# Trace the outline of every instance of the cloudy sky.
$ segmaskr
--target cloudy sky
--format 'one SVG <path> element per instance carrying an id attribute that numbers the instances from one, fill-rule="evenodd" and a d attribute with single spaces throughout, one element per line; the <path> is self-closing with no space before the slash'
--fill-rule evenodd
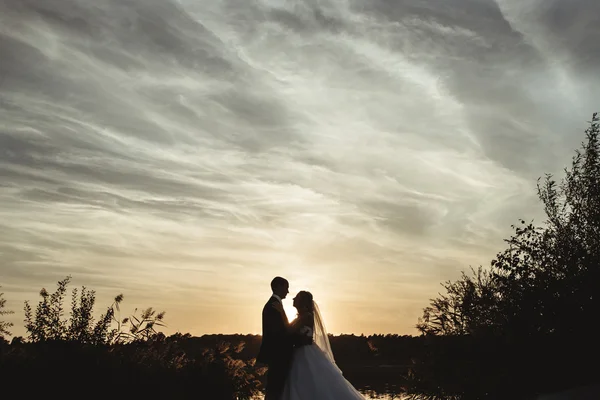
<path id="1" fill-rule="evenodd" d="M 592 112 L 600 109 L 600 2 L 593 0 L 179 0 L 0 0 L 0 283 L 14 315 L 15 333 L 22 334 L 22 304 L 70 273 L 74 285 L 97 289 L 99 307 L 108 306 L 113 295 L 125 293 L 124 310 L 151 306 L 167 311 L 168 332 L 215 333 L 260 332 L 260 309 L 270 293 L 269 282 L 275 274 L 289 278 L 292 291 L 311 289 L 333 333 L 413 333 L 420 311 L 440 289 L 439 282 L 455 278 L 468 266 L 487 265 L 518 218 L 542 218 L 535 196 L 535 179 L 547 172 L 559 172 L 569 162 Z"/>

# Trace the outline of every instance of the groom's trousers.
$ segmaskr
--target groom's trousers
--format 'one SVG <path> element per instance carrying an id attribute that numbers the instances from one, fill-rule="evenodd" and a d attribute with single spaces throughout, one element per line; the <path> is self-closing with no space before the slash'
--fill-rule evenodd
<path id="1" fill-rule="evenodd" d="M 283 392 L 289 371 L 291 362 L 291 357 L 279 357 L 268 364 L 267 380 L 265 400 L 280 400 Z"/>

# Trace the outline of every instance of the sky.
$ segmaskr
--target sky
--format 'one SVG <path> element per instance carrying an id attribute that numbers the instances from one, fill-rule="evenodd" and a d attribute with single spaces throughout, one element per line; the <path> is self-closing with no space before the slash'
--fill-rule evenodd
<path id="1" fill-rule="evenodd" d="M 124 293 L 123 313 L 150 306 L 166 312 L 167 333 L 259 333 L 261 309 L 270 294 L 269 281 L 278 274 L 289 279 L 292 292 L 311 290 L 331 333 L 417 333 L 414 327 L 424 307 L 441 289 L 440 284 L 477 265 L 488 265 L 519 218 L 544 220 L 535 192 L 536 178 L 568 166 L 593 111 L 600 111 L 600 2 L 593 0 L 210 0 L 0 0 L 0 282 L 17 334 L 23 334 L 23 300 L 37 301 L 40 288 L 53 289 L 58 280 L 72 274 L 72 288 L 84 285 L 97 291 L 97 311 L 103 311 L 118 293 Z M 291 318 L 294 314 L 290 297 L 283 302 Z"/>

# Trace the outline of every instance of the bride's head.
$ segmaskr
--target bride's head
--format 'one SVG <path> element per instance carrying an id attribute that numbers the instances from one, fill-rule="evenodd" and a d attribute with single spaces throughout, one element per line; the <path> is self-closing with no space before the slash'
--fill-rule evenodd
<path id="1" fill-rule="evenodd" d="M 310 292 L 306 291 L 301 291 L 293 298 L 293 306 L 297 309 L 299 313 L 306 312 L 313 312 L 313 296 Z"/>

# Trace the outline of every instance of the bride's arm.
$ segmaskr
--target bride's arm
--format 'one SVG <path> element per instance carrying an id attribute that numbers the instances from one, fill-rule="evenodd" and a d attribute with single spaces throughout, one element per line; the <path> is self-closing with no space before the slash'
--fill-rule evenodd
<path id="1" fill-rule="evenodd" d="M 288 324 L 287 329 L 288 333 L 296 333 L 300 331 L 304 325 L 309 325 L 308 323 L 308 319 L 304 319 L 304 320 L 300 317 L 298 317 Z M 273 308 L 280 312 L 285 318 L 286 314 L 285 316 L 285 310 L 283 309 L 283 305 L 280 303 L 274 303 Z"/>
<path id="2" fill-rule="evenodd" d="M 287 329 L 288 333 L 292 334 L 294 333 L 298 333 L 303 326 L 305 325 L 303 320 L 299 317 L 295 319 L 289 324 L 289 325 Z"/>
<path id="3" fill-rule="evenodd" d="M 288 333 L 292 334 L 295 333 L 299 332 L 302 327 L 309 324 L 307 320 L 303 320 L 301 317 L 297 317 L 297 318 L 290 322 L 287 328 Z M 281 303 L 276 303 L 274 306 L 275 309 L 285 316 L 285 311 Z"/>

